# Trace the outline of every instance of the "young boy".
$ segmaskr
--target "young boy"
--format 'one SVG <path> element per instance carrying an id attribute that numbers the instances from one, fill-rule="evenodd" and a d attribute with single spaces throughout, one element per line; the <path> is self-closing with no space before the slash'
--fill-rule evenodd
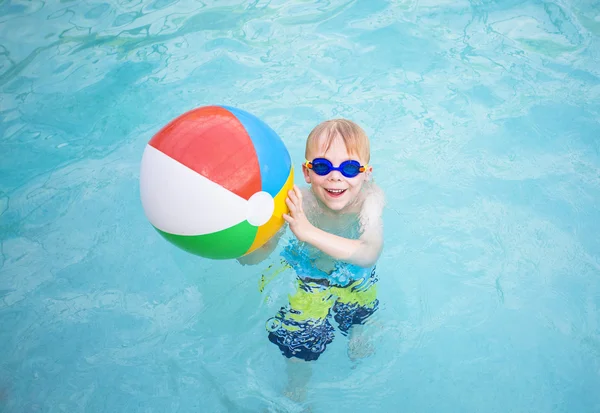
<path id="1" fill-rule="evenodd" d="M 377 308 L 375 264 L 383 248 L 383 228 L 382 215 L 384 204 L 384 193 L 371 179 L 370 147 L 367 135 L 356 123 L 343 119 L 334 119 L 319 124 L 308 136 L 305 153 L 306 161 L 302 168 L 304 179 L 311 187 L 302 190 L 295 186 L 286 200 L 290 212 L 284 217 L 295 237 L 281 252 L 285 260 L 297 273 L 297 291 L 290 299 L 289 306 L 280 310 L 278 314 L 266 323 L 270 341 L 277 345 L 286 357 L 307 361 L 316 360 L 334 338 L 334 329 L 330 321 L 332 315 L 343 334 L 357 329 L 351 326 L 362 324 Z M 274 237 L 263 249 L 238 260 L 243 264 L 257 262 L 274 250 L 280 237 Z M 348 352 L 353 356 L 353 342 L 352 333 Z"/>

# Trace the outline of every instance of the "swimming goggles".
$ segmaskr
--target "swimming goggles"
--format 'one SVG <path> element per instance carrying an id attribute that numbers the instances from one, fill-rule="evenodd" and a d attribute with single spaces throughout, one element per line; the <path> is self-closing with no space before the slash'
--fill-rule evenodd
<path id="1" fill-rule="evenodd" d="M 334 167 L 330 161 L 324 158 L 315 158 L 312 162 L 308 161 L 305 161 L 305 166 L 309 169 L 313 170 L 317 175 L 323 176 L 327 175 L 333 171 L 340 171 L 342 175 L 348 178 L 352 178 L 365 171 L 368 165 L 362 166 L 357 160 L 347 160 L 341 163 L 338 167 Z"/>

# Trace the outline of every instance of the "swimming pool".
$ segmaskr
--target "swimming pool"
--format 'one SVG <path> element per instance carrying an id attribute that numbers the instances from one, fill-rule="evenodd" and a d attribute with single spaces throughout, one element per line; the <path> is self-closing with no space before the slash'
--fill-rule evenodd
<path id="1" fill-rule="evenodd" d="M 18 1 L 0 2 L 0 131 L 0 411 L 5 412 L 299 412 L 308 407 L 314 412 L 600 412 L 600 40 L 600 3 L 520 1 L 205 1 Z M 228 104 L 252 112 L 276 130 L 285 142 L 296 166 L 302 163 L 305 137 L 313 126 L 327 118 L 344 116 L 359 122 L 370 135 L 376 180 L 387 193 L 385 250 L 378 265 L 380 308 L 368 325 L 376 353 L 356 363 L 348 360 L 347 338 L 339 334 L 314 366 L 305 403 L 295 403 L 282 395 L 286 375 L 284 359 L 266 337 L 265 324 L 285 302 L 293 287 L 293 273 L 283 272 L 259 290 L 262 269 L 193 257 L 169 245 L 154 232 L 144 216 L 139 197 L 139 164 L 145 143 L 168 121 L 191 108 L 211 104 Z"/>

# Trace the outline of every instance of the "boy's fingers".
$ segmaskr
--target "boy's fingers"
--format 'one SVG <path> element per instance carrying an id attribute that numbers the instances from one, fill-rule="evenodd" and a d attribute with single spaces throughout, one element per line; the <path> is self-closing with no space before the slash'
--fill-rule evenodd
<path id="1" fill-rule="evenodd" d="M 296 206 L 292 199 L 291 199 L 288 197 L 285 202 L 291 212 L 295 212 L 296 210 Z"/>
<path id="2" fill-rule="evenodd" d="M 297 205 L 299 204 L 298 199 L 295 192 L 293 191 L 289 191 L 288 197 L 292 200 L 293 203 Z"/>

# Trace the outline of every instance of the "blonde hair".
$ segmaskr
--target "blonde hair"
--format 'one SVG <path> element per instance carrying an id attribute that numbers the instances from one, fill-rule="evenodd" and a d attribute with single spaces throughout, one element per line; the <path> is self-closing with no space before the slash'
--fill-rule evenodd
<path id="1" fill-rule="evenodd" d="M 332 119 L 321 123 L 314 128 L 310 133 L 307 139 L 305 153 L 306 158 L 311 150 L 314 153 L 318 151 L 321 136 L 324 138 L 325 151 L 327 151 L 336 138 L 341 138 L 347 148 L 348 153 L 358 155 L 363 160 L 368 163 L 370 159 L 370 146 L 369 139 L 365 132 L 359 125 L 352 121 L 345 119 Z"/>

